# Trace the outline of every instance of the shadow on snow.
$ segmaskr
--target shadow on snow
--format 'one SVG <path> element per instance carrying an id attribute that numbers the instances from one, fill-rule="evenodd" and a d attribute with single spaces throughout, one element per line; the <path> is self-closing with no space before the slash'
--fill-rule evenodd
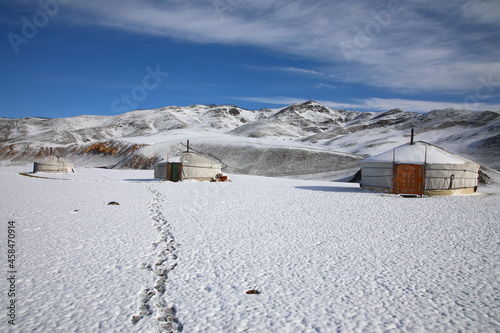
<path id="1" fill-rule="evenodd" d="M 296 186 L 297 189 L 309 190 L 312 191 L 333 192 L 340 192 L 357 193 L 361 193 L 363 192 L 361 188 L 349 187 L 329 186 Z"/>

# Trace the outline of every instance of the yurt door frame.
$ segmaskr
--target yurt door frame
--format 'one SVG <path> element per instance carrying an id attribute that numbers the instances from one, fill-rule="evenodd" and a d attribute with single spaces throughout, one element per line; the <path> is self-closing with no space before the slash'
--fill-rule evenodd
<path id="1" fill-rule="evenodd" d="M 180 163 L 168 163 L 167 166 L 167 179 L 171 181 L 176 182 L 182 179 L 181 174 L 182 176 L 182 164 Z"/>
<path id="2" fill-rule="evenodd" d="M 420 164 L 394 164 L 394 172 L 393 193 L 398 194 L 406 194 L 423 195 L 424 181 L 424 166 Z"/>

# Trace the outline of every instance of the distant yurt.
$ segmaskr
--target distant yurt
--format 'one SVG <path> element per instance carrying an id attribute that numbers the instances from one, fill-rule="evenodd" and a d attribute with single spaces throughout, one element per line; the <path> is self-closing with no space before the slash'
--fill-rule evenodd
<path id="1" fill-rule="evenodd" d="M 183 152 L 178 162 L 160 162 L 155 165 L 154 170 L 154 177 L 176 182 L 177 181 L 189 180 L 206 181 L 210 181 L 216 179 L 217 175 L 221 173 L 221 165 L 199 155 L 191 152 Z"/>
<path id="2" fill-rule="evenodd" d="M 479 164 L 446 151 L 438 147 L 421 141 L 405 144 L 375 156 L 370 157 L 361 161 L 361 186 L 365 188 L 398 194 L 419 195 L 442 195 L 474 193 L 477 189 Z"/>
<path id="3" fill-rule="evenodd" d="M 74 166 L 72 163 L 61 157 L 58 157 L 54 155 L 51 155 L 38 162 L 34 162 L 33 171 L 34 173 L 38 172 L 57 173 L 75 173 Z"/>

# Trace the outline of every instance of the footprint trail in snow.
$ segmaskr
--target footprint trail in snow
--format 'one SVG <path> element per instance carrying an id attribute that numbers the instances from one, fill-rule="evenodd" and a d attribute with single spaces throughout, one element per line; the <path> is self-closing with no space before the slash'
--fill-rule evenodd
<path id="1" fill-rule="evenodd" d="M 165 284 L 169 273 L 176 267 L 177 263 L 176 244 L 173 236 L 170 230 L 170 225 L 161 212 L 161 203 L 163 199 L 162 194 L 149 185 L 148 190 L 154 195 L 149 203 L 149 213 L 154 229 L 157 231 L 158 237 L 156 241 L 152 243 L 152 251 L 147 262 L 143 262 L 139 265 L 141 269 L 146 269 L 152 273 L 150 284 L 142 287 L 137 296 L 138 307 L 136 312 L 130 319 L 133 325 L 144 319 L 149 317 L 153 318 L 154 324 L 162 332 L 182 331 L 182 326 L 177 319 L 175 306 L 167 304 L 164 296 L 166 291 Z"/>

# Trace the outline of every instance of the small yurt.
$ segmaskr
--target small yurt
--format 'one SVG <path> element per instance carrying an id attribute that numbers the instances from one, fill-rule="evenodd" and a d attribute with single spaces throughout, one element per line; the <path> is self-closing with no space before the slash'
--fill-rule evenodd
<path id="1" fill-rule="evenodd" d="M 154 177 L 176 182 L 177 181 L 189 180 L 206 181 L 210 181 L 216 179 L 217 175 L 221 173 L 221 165 L 199 155 L 191 152 L 184 152 L 180 157 L 178 162 L 160 162 L 155 165 L 154 170 Z"/>
<path id="2" fill-rule="evenodd" d="M 476 163 L 446 151 L 436 146 L 420 141 L 405 144 L 375 156 L 370 157 L 361 161 L 361 186 L 364 188 L 398 194 L 419 195 L 442 195 L 474 193 L 477 189 L 479 165 Z"/>
<path id="3" fill-rule="evenodd" d="M 38 162 L 34 162 L 33 173 L 39 172 L 56 173 L 75 173 L 74 166 L 72 163 L 61 157 L 58 157 L 54 155 L 51 155 Z"/>

